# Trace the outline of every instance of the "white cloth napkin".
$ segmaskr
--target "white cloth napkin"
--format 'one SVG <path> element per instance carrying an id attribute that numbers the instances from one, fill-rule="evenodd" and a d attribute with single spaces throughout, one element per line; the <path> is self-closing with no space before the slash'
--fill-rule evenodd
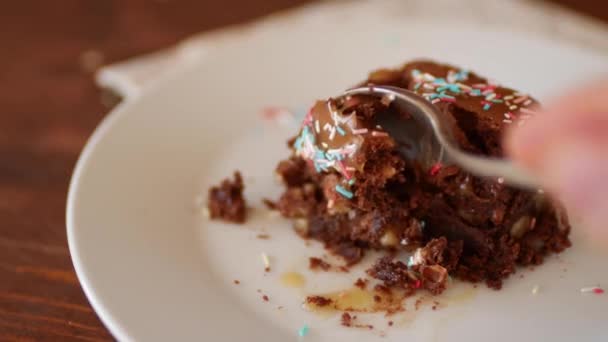
<path id="1" fill-rule="evenodd" d="M 158 82 L 175 70 L 192 63 L 199 63 L 208 49 L 217 49 L 226 44 L 243 39 L 257 31 L 274 30 L 280 31 L 282 27 L 298 22 L 318 19 L 360 18 L 372 29 L 374 20 L 380 20 L 388 16 L 396 16 L 403 19 L 404 25 L 411 21 L 424 22 L 430 26 L 443 27 L 447 30 L 454 25 L 464 25 L 477 27 L 481 30 L 492 29 L 514 30 L 542 36 L 546 39 L 567 41 L 585 48 L 608 53 L 608 25 L 548 3 L 518 0 L 360 0 L 358 1 L 327 1 L 277 13 L 252 23 L 196 35 L 171 48 L 104 67 L 98 72 L 96 78 L 98 85 L 111 89 L 128 101 L 135 98 L 154 82 Z"/>

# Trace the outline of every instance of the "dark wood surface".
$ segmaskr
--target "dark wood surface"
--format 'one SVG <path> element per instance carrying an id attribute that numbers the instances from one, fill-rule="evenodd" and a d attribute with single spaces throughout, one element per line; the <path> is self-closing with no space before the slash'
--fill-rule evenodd
<path id="1" fill-rule="evenodd" d="M 78 155 L 86 140 L 108 109 L 100 99 L 100 92 L 93 83 L 92 69 L 101 62 L 107 63 L 168 46 L 191 34 L 229 24 L 241 22 L 270 12 L 302 3 L 306 0 L 90 0 L 21 0 L 3 2 L 0 14 L 0 40 L 2 47 L 0 54 L 0 150 L 0 341 L 99 341 L 112 339 L 86 300 L 74 272 L 67 246 L 65 228 L 65 206 L 68 183 Z"/>
<path id="2" fill-rule="evenodd" d="M 65 228 L 65 205 L 68 182 L 79 153 L 88 137 L 109 108 L 103 104 L 101 92 L 94 86 L 92 72 L 100 63 L 108 63 L 168 46 L 191 34 L 224 25 L 241 22 L 274 11 L 308 1 L 306 0 L 25 0 L 4 2 L 0 14 L 0 40 L 2 47 L 0 54 L 0 173 L 0 341 L 100 341 L 112 339 L 89 305 L 74 273 L 67 246 Z M 593 1 L 564 1 L 575 7 L 577 2 L 588 7 Z"/>

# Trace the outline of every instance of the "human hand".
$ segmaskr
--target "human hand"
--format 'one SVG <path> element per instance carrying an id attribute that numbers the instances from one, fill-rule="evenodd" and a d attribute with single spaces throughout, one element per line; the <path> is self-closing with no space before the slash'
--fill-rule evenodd
<path id="1" fill-rule="evenodd" d="M 608 77 L 563 95 L 548 104 L 541 113 L 527 121 L 525 125 L 512 129 L 506 136 L 507 152 L 513 159 L 534 173 L 540 181 L 542 186 L 565 204 L 569 211 L 581 218 L 584 227 L 591 229 L 594 234 L 608 236 Z"/>

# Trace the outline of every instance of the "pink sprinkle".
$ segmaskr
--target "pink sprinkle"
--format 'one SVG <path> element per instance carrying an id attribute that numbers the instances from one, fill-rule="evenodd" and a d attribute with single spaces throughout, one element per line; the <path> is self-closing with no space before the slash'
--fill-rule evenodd
<path id="1" fill-rule="evenodd" d="M 414 286 L 415 289 L 417 289 L 421 287 L 422 286 L 422 282 L 420 280 L 416 280 L 413 286 Z"/>
<path id="2" fill-rule="evenodd" d="M 442 164 L 440 163 L 436 163 L 430 168 L 429 173 L 432 177 L 433 176 L 437 175 L 441 168 L 442 168 Z"/>
<path id="3" fill-rule="evenodd" d="M 372 136 L 377 137 L 384 137 L 389 135 L 385 132 L 376 131 L 372 131 Z"/>
<path id="4" fill-rule="evenodd" d="M 454 103 L 456 102 L 456 99 L 451 98 L 447 98 L 445 97 L 440 99 L 442 100 L 440 101 Z"/>
<path id="5" fill-rule="evenodd" d="M 514 102 L 512 103 L 519 104 L 527 100 L 528 98 L 528 96 L 526 95 L 524 96 L 522 96 L 512 101 Z"/>
<path id="6" fill-rule="evenodd" d="M 337 163 L 339 167 L 342 171 L 343 174 L 346 179 L 349 180 L 352 178 L 351 174 L 348 172 L 343 162 L 339 160 Z"/>
<path id="7" fill-rule="evenodd" d="M 595 288 L 594 290 L 593 288 L 593 293 L 598 294 L 603 294 L 604 292 L 604 290 L 600 288 Z"/>
<path id="8" fill-rule="evenodd" d="M 355 129 L 352 131 L 354 135 L 364 134 L 368 133 L 368 129 L 367 128 L 364 128 L 360 129 Z"/>
<path id="9" fill-rule="evenodd" d="M 283 115 L 291 115 L 291 114 L 287 109 L 279 107 L 271 106 L 263 108 L 260 112 L 260 115 L 263 119 L 268 120 L 274 120 Z M 307 115 L 305 119 L 310 119 L 308 118 L 312 115 Z"/>
<path id="10" fill-rule="evenodd" d="M 537 114 L 537 112 L 529 109 L 527 108 L 520 108 L 520 111 L 523 113 L 533 115 Z"/>

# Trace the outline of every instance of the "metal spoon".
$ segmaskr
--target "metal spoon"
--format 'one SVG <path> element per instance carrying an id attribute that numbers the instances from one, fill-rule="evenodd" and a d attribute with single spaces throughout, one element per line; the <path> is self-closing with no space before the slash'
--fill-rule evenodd
<path id="1" fill-rule="evenodd" d="M 538 183 L 533 176 L 507 159 L 485 157 L 463 151 L 455 139 L 450 125 L 439 110 L 424 98 L 410 91 L 401 88 L 389 86 L 368 86 L 347 90 L 340 96 L 369 95 L 381 97 L 388 96 L 399 109 L 411 115 L 414 120 L 401 120 L 393 116 L 379 117 L 376 122 L 398 142 L 402 149 L 402 153 L 407 157 L 420 161 L 426 168 L 438 162 L 445 163 L 451 162 L 480 177 L 492 177 L 521 188 L 538 189 Z"/>

